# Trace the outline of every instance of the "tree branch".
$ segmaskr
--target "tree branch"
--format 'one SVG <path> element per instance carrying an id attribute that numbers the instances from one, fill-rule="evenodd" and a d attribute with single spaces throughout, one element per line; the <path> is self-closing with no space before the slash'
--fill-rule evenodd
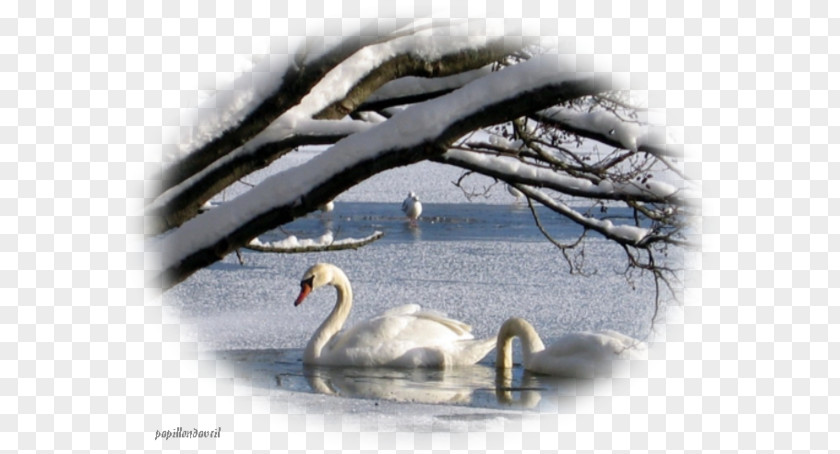
<path id="1" fill-rule="evenodd" d="M 622 184 L 609 182 L 609 188 L 594 184 L 590 179 L 564 175 L 546 167 L 540 167 L 519 160 L 513 165 L 497 156 L 454 149 L 450 149 L 444 155 L 431 159 L 437 162 L 449 164 L 512 183 L 517 183 L 537 187 L 545 187 L 572 196 L 610 200 L 633 200 L 649 203 L 678 204 L 685 203 L 679 191 L 674 188 L 666 194 L 657 192 L 631 182 Z"/>
<path id="2" fill-rule="evenodd" d="M 278 174 L 237 199 L 235 204 L 226 204 L 189 221 L 176 231 L 164 237 L 160 248 L 164 253 L 161 273 L 153 279 L 160 288 L 167 289 L 199 269 L 218 260 L 263 232 L 284 224 L 315 210 L 318 205 L 333 199 L 341 193 L 369 177 L 385 170 L 414 163 L 442 155 L 457 138 L 475 129 L 518 117 L 536 108 L 542 108 L 567 100 L 608 90 L 607 80 L 584 75 L 570 74 L 558 78 L 558 68 L 551 61 L 541 60 L 517 65 L 482 79 L 481 84 L 471 84 L 463 89 L 433 101 L 412 107 L 370 130 L 356 134 L 310 161 L 294 169 L 297 175 L 294 179 Z M 407 141 L 405 135 L 396 134 L 388 127 L 401 131 L 417 127 L 417 118 L 430 118 L 436 111 L 438 123 L 431 124 L 419 143 Z M 528 74 L 530 82 L 517 92 L 485 93 L 497 84 L 508 86 L 508 78 L 519 74 Z M 197 237 L 189 226 L 198 220 L 197 229 L 206 224 L 214 225 L 213 231 Z M 480 105 L 459 103 L 460 97 L 472 99 L 480 94 L 484 95 Z M 370 150 L 372 143 L 378 144 L 374 152 Z M 361 154 L 354 159 L 350 150 Z"/>
<path id="3" fill-rule="evenodd" d="M 280 79 L 276 88 L 271 92 L 236 124 L 224 131 L 217 137 L 168 167 L 161 178 L 161 191 L 164 191 L 184 181 L 224 155 L 241 146 L 265 128 L 273 121 L 296 104 L 335 66 L 363 47 L 397 38 L 397 36 L 384 36 L 364 30 L 357 36 L 344 39 L 335 47 L 308 63 L 299 53 L 298 66 L 289 66 Z"/>
<path id="4" fill-rule="evenodd" d="M 546 239 L 560 250 L 569 267 L 570 274 L 575 274 L 590 275 L 595 273 L 584 273 L 582 260 L 577 263 L 569 256 L 569 251 L 578 247 L 586 236 L 588 230 L 584 228 L 580 236 L 574 242 L 565 244 L 556 240 L 544 227 L 530 197 L 526 197 L 527 202 L 533 218 L 537 227 Z M 515 185 L 516 188 L 522 192 L 521 185 Z M 578 256 L 583 258 L 583 252 Z"/>
<path id="5" fill-rule="evenodd" d="M 351 133 L 316 135 L 297 135 L 277 141 L 264 143 L 253 151 L 230 154 L 230 158 L 218 165 L 208 167 L 194 176 L 187 182 L 172 188 L 162 194 L 147 207 L 146 216 L 149 221 L 147 227 L 151 234 L 158 234 L 181 225 L 198 214 L 201 206 L 229 185 L 255 171 L 266 167 L 276 160 L 300 146 L 332 144 Z"/>
<path id="6" fill-rule="evenodd" d="M 234 181 L 251 172 L 265 167 L 297 146 L 333 143 L 343 136 L 299 134 L 273 143 L 259 144 L 261 134 L 274 127 L 283 130 L 284 126 L 271 124 L 311 92 L 318 90 L 323 78 L 352 53 L 369 44 L 376 45 L 388 40 L 384 38 L 378 40 L 344 43 L 337 49 L 298 70 L 288 69 L 278 90 L 243 119 L 241 123 L 172 165 L 165 175 L 161 194 L 148 211 L 152 233 L 159 233 L 178 226 L 196 215 L 200 206 Z M 518 49 L 503 38 L 490 40 L 484 47 L 459 49 L 446 54 L 431 57 L 410 46 L 391 58 L 372 67 L 369 72 L 354 84 L 341 99 L 323 107 L 313 118 L 324 120 L 342 118 L 351 112 L 375 90 L 388 81 L 410 75 L 433 77 L 446 76 L 481 68 Z M 223 164 L 213 164 L 243 145 L 258 149 L 251 154 L 243 153 Z M 164 195 L 179 185 L 186 186 L 176 190 L 177 195 Z M 335 87 L 323 87 L 321 91 L 332 92 Z M 412 40 L 416 37 L 406 36 L 399 39 Z M 300 120 L 294 119 L 292 123 L 297 125 Z"/>

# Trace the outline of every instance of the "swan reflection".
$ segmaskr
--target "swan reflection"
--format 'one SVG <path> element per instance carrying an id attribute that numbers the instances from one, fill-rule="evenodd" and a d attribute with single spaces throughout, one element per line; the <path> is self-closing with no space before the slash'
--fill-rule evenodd
<path id="1" fill-rule="evenodd" d="M 476 391 L 485 390 L 493 382 L 494 370 L 483 366 L 468 366 L 445 369 L 430 369 L 426 368 L 410 369 L 337 367 L 316 367 L 306 366 L 303 372 L 307 382 L 312 391 L 324 394 L 355 398 L 382 399 L 403 402 L 410 402 L 434 404 L 468 404 L 472 402 Z"/>
<path id="2" fill-rule="evenodd" d="M 540 384 L 536 379 L 533 374 L 525 372 L 520 383 L 514 386 L 513 374 L 513 370 L 508 368 L 500 368 L 496 370 L 495 393 L 498 403 L 506 406 L 526 408 L 535 408 L 541 402 L 542 398 Z"/>
<path id="3" fill-rule="evenodd" d="M 579 392 L 590 392 L 591 380 L 560 378 L 531 373 L 525 370 L 517 362 L 512 369 L 496 369 L 491 361 L 485 361 L 476 365 L 438 369 L 427 368 L 345 367 L 307 366 L 302 364 L 302 349 L 270 349 L 266 350 L 234 350 L 217 352 L 221 358 L 230 362 L 238 372 L 237 376 L 245 378 L 255 387 L 299 393 L 315 393 L 350 398 L 373 399 L 430 404 L 458 405 L 487 408 L 508 408 L 541 411 L 555 411 L 565 399 L 573 400 Z"/>

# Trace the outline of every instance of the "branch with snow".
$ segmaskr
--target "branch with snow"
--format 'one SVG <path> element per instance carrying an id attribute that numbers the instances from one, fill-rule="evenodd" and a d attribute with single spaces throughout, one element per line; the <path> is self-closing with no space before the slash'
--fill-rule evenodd
<path id="1" fill-rule="evenodd" d="M 335 240 L 331 231 L 315 239 L 300 239 L 293 235 L 291 235 L 283 240 L 267 243 L 262 242 L 256 237 L 243 247 L 247 249 L 261 252 L 282 253 L 306 253 L 357 249 L 367 245 L 383 237 L 384 233 L 380 231 L 376 231 L 372 234 L 363 238 L 348 238 L 340 240 Z"/>
<path id="2" fill-rule="evenodd" d="M 298 67 L 290 66 L 279 82 L 264 81 L 252 90 L 241 90 L 241 100 L 227 104 L 228 112 L 217 113 L 208 122 L 220 129 L 216 136 L 201 133 L 194 143 L 184 146 L 190 152 L 167 168 L 162 183 L 162 193 L 147 207 L 147 213 L 155 222 L 149 224 L 156 233 L 176 227 L 197 214 L 200 206 L 230 184 L 245 175 L 266 166 L 298 145 L 333 144 L 340 138 L 360 131 L 369 126 L 369 122 L 344 119 L 374 92 L 389 81 L 407 76 L 441 77 L 455 75 L 444 82 L 444 86 L 459 86 L 477 78 L 482 73 L 470 74 L 471 70 L 484 67 L 521 47 L 523 40 L 512 40 L 497 36 L 474 36 L 463 30 L 450 30 L 454 35 L 439 33 L 425 34 L 433 28 L 420 28 L 416 35 L 405 31 L 378 39 L 349 40 L 333 50 Z M 266 97 L 262 103 L 247 101 L 260 94 Z"/>
<path id="3" fill-rule="evenodd" d="M 599 233 L 605 237 L 618 243 L 639 247 L 643 247 L 650 242 L 653 233 L 651 229 L 628 224 L 614 224 L 610 219 L 599 219 L 585 216 L 567 205 L 552 198 L 543 192 L 531 187 L 523 185 L 516 185 L 516 188 L 529 198 L 537 201 L 557 213 L 562 215 L 585 228 Z"/>
<path id="4" fill-rule="evenodd" d="M 337 142 L 334 146 L 298 167 L 271 176 L 243 195 L 186 223 L 161 239 L 160 249 L 163 253 L 162 272 L 158 278 L 160 286 L 167 288 L 185 278 L 193 272 L 213 262 L 262 233 L 315 210 L 318 205 L 333 199 L 348 188 L 379 172 L 442 155 L 456 139 L 473 130 L 522 116 L 528 112 L 572 99 L 609 90 L 608 78 L 575 71 L 573 60 L 558 56 L 541 56 L 488 75 L 448 94 L 427 102 L 410 106 L 386 121 Z"/>
<path id="5" fill-rule="evenodd" d="M 677 158 L 682 156 L 681 151 L 666 144 L 663 128 L 651 125 L 640 125 L 625 121 L 619 118 L 613 113 L 601 110 L 585 112 L 555 106 L 535 113 L 528 116 L 537 121 L 553 125 L 559 128 L 586 138 L 592 139 L 608 145 L 633 151 L 647 152 L 667 162 L 667 158 Z"/>
<path id="6" fill-rule="evenodd" d="M 373 93 L 357 108 L 361 111 L 376 111 L 390 107 L 417 103 L 446 94 L 468 83 L 483 77 L 491 72 L 491 65 L 485 67 L 448 76 L 430 79 L 431 78 L 412 76 L 394 80 L 387 83 Z"/>
<path id="7" fill-rule="evenodd" d="M 200 118 L 198 125 L 181 145 L 183 157 L 175 161 L 165 169 L 161 181 L 161 190 L 165 191 L 189 178 L 229 152 L 239 147 L 261 131 L 283 113 L 301 102 L 302 98 L 335 66 L 365 46 L 397 38 L 394 36 L 362 33 L 357 37 L 344 39 L 336 46 L 306 62 L 282 61 L 280 68 L 274 67 L 272 58 L 265 60 L 261 66 L 244 75 L 234 85 L 234 89 L 222 99 L 213 99 L 208 102 L 210 108 L 201 110 L 207 113 Z"/>
<path id="8" fill-rule="evenodd" d="M 558 172 L 552 168 L 531 164 L 516 158 L 484 153 L 479 153 L 455 149 L 449 149 L 445 154 L 433 160 L 453 165 L 508 182 L 540 187 L 546 187 L 568 195 L 609 200 L 624 200 L 629 199 L 654 203 L 682 203 L 680 190 L 668 183 L 656 181 L 648 181 L 643 184 L 635 181 L 625 182 L 615 182 L 605 178 L 594 181 L 590 178 L 577 177 Z"/>
<path id="9" fill-rule="evenodd" d="M 331 121 L 321 120 L 302 125 L 302 129 L 290 135 L 287 131 L 278 132 L 278 137 L 264 136 L 266 140 L 253 147 L 242 147 L 218 160 L 181 183 L 163 192 L 145 208 L 150 233 L 157 234 L 177 226 L 196 215 L 212 197 L 244 176 L 269 165 L 274 161 L 299 146 L 312 145 L 328 145 L 352 134 L 365 130 L 371 126 L 369 122 L 355 121 Z"/>

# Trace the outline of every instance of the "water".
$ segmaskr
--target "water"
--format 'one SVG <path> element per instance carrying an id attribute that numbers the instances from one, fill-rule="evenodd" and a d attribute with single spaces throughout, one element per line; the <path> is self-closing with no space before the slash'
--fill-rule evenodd
<path id="1" fill-rule="evenodd" d="M 194 326 L 202 346 L 233 365 L 257 387 L 295 393 L 331 395 L 375 401 L 405 402 L 489 408 L 553 408 L 586 383 L 529 374 L 518 363 L 512 370 L 500 373 L 495 369 L 493 352 L 476 366 L 446 370 L 362 368 L 315 368 L 302 366 L 302 348 L 334 304 L 335 293 L 330 290 L 315 291 L 299 309 L 292 306 L 302 273 L 314 262 L 327 261 L 337 264 L 348 274 L 354 289 L 354 305 L 346 327 L 400 304 L 415 302 L 471 324 L 476 338 L 494 337 L 501 323 L 510 316 L 524 317 L 534 325 L 547 344 L 567 331 L 613 329 L 644 340 L 649 332 L 654 299 L 650 283 L 641 279 L 631 287 L 623 273 L 623 252 L 613 244 L 593 237 L 586 246 L 587 265 L 595 274 L 586 277 L 570 275 L 561 254 L 542 236 L 526 204 L 426 203 L 417 227 L 409 226 L 397 203 L 338 202 L 333 213 L 312 215 L 260 236 L 262 242 L 281 240 L 291 233 L 301 238 L 318 237 L 329 228 L 337 239 L 367 236 L 377 229 L 386 233 L 382 239 L 358 250 L 305 254 L 269 254 L 243 250 L 244 266 L 233 255 L 199 272 L 167 294 L 168 300 L 180 309 L 183 321 Z M 545 229 L 562 242 L 573 242 L 580 233 L 575 225 L 541 207 L 537 209 Z M 628 209 L 610 208 L 607 212 L 617 224 L 630 215 Z M 514 361 L 522 360 L 517 341 L 514 350 Z"/>
<path id="2" fill-rule="evenodd" d="M 301 237 L 314 236 L 312 232 L 322 232 L 327 229 L 337 233 L 341 237 L 365 237 L 376 229 L 388 233 L 381 241 L 387 243 L 400 243 L 414 241 L 470 241 L 527 242 L 545 241 L 544 237 L 536 226 L 528 205 L 523 202 L 506 205 L 497 205 L 474 203 L 427 203 L 423 205 L 423 212 L 417 226 L 409 225 L 398 204 L 368 202 L 347 202 L 336 204 L 335 209 L 332 213 L 309 216 L 295 221 L 279 229 L 266 233 L 261 239 L 271 241 L 280 240 L 291 234 Z M 579 228 L 573 223 L 551 212 L 546 207 L 538 206 L 536 211 L 545 229 L 557 238 L 572 239 L 579 235 Z M 607 208 L 607 213 L 614 217 L 615 222 L 629 222 L 631 214 L 629 208 Z"/>
<path id="3" fill-rule="evenodd" d="M 374 401 L 385 401 L 420 404 L 433 404 L 492 409 L 523 409 L 555 412 L 564 399 L 574 398 L 579 387 L 589 387 L 585 380 L 553 377 L 529 373 L 518 364 L 512 369 L 496 370 L 489 359 L 476 365 L 446 369 L 412 369 L 304 366 L 301 361 L 302 349 L 272 349 L 267 350 L 235 350 L 218 352 L 219 357 L 236 365 L 239 373 L 247 376 L 253 386 L 270 390 L 280 389 L 297 393 L 311 393 Z"/>

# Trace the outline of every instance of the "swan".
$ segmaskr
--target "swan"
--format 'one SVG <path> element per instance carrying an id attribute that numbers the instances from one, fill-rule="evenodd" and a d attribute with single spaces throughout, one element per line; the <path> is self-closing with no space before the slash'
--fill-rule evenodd
<path id="1" fill-rule="evenodd" d="M 516 198 L 514 203 L 519 203 L 520 199 L 522 198 L 524 194 L 517 188 L 513 185 L 507 184 L 507 189 L 510 195 L 511 195 Z"/>
<path id="2" fill-rule="evenodd" d="M 417 224 L 417 220 L 422 212 L 422 205 L 420 201 L 418 196 L 413 192 L 409 192 L 407 198 L 403 201 L 402 206 L 402 210 L 408 218 L 412 226 Z"/>
<path id="3" fill-rule="evenodd" d="M 411 304 L 391 309 L 373 318 L 358 324 L 342 333 L 339 332 L 349 315 L 352 304 L 352 290 L 346 274 L 337 266 L 326 263 L 312 265 L 303 275 L 300 294 L 293 304 L 299 306 L 311 291 L 324 286 L 334 286 L 337 291 L 336 303 L 333 310 L 312 336 L 304 351 L 303 364 L 329 366 L 444 367 L 476 364 L 496 346 L 496 337 L 480 340 L 474 339 L 469 325 L 436 312 L 421 310 L 417 304 Z"/>
<path id="4" fill-rule="evenodd" d="M 334 209 L 334 201 L 331 200 L 323 204 L 318 205 L 318 209 L 323 213 L 329 213 L 333 211 Z"/>
<path id="5" fill-rule="evenodd" d="M 610 363 L 615 358 L 632 359 L 642 359 L 647 345 L 633 338 L 614 331 L 608 330 L 595 333 L 591 332 L 571 332 L 560 337 L 557 341 L 546 348 L 533 326 L 524 319 L 513 317 L 505 321 L 498 332 L 496 368 L 507 369 L 512 368 L 512 341 L 514 337 L 519 337 L 522 343 L 523 365 L 526 370 L 537 373 L 564 377 L 581 378 L 591 378 L 609 371 Z"/>

